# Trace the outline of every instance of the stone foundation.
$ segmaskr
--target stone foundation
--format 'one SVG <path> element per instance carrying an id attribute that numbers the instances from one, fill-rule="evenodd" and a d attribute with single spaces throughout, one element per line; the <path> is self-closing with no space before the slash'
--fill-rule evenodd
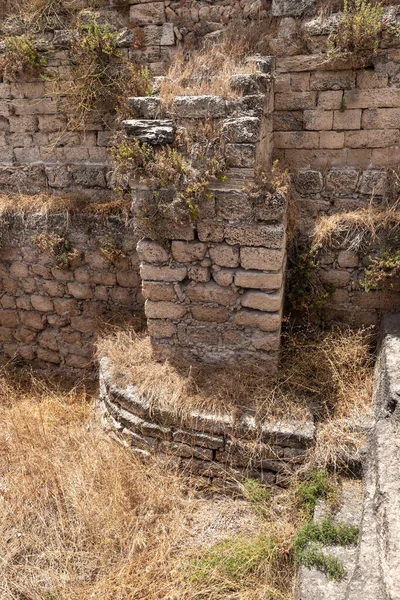
<path id="1" fill-rule="evenodd" d="M 309 447 L 313 444 L 314 426 L 312 421 L 301 422 L 282 420 L 273 422 L 257 423 L 252 413 L 246 413 L 237 421 L 230 415 L 216 415 L 194 410 L 184 419 L 180 419 L 177 415 L 151 408 L 145 396 L 139 395 L 134 384 L 122 387 L 113 381 L 112 365 L 106 357 L 100 360 L 100 401 L 104 416 L 112 430 L 143 458 L 152 455 L 168 460 L 171 466 L 177 467 L 189 474 L 204 477 L 213 482 L 228 480 L 240 481 L 249 477 L 259 479 L 266 484 L 284 485 L 287 480 L 304 461 Z"/>

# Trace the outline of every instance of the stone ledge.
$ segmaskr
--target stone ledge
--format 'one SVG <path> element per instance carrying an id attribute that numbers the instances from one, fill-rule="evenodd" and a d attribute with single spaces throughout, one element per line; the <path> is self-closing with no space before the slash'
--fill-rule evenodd
<path id="1" fill-rule="evenodd" d="M 270 485 L 283 483 L 304 461 L 308 450 L 313 444 L 315 427 L 311 420 L 301 421 L 281 419 L 259 423 L 250 409 L 237 419 L 229 414 L 218 415 L 202 410 L 193 409 L 185 416 L 180 417 L 165 409 L 159 410 L 133 385 L 119 386 L 113 380 L 113 368 L 110 359 L 103 357 L 100 361 L 100 403 L 104 419 L 110 429 L 129 446 L 146 456 L 153 455 L 162 458 L 169 457 L 169 461 L 173 458 L 173 466 L 178 466 L 187 472 L 214 480 L 256 478 Z"/>

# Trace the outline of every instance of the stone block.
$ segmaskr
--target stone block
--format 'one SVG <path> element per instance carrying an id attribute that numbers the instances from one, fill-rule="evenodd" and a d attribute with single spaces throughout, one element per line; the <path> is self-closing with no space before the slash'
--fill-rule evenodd
<path id="1" fill-rule="evenodd" d="M 333 130 L 357 130 L 361 128 L 361 119 L 362 111 L 357 109 L 353 110 L 346 109 L 345 111 L 335 110 L 334 113 Z"/>
<path id="2" fill-rule="evenodd" d="M 174 28 L 172 23 L 165 23 L 161 26 L 149 25 L 144 27 L 143 30 L 144 38 L 144 42 L 143 42 L 145 46 L 151 46 L 155 47 L 160 46 L 173 46 L 175 43 L 175 35 Z M 165 65 L 161 62 L 161 72 L 165 72 Z"/>
<path id="3" fill-rule="evenodd" d="M 92 361 L 89 359 L 80 355 L 68 354 L 65 358 L 65 362 L 67 366 L 75 368 L 86 369 L 90 367 Z"/>
<path id="4" fill-rule="evenodd" d="M 309 196 L 309 194 L 318 193 L 322 191 L 324 183 L 322 173 L 318 171 L 310 169 L 299 169 L 294 173 L 293 178 L 293 182 L 296 189 L 300 194 Z"/>
<path id="5" fill-rule="evenodd" d="M 261 120 L 257 117 L 242 117 L 238 118 L 225 120 L 222 127 L 222 132 L 227 142 L 235 143 L 253 143 L 251 144 L 257 143 L 260 133 Z"/>
<path id="6" fill-rule="evenodd" d="M 161 25 L 165 23 L 166 19 L 164 6 L 164 2 L 160 1 L 159 2 L 155 2 L 135 4 L 130 6 L 130 20 L 139 26 L 152 24 L 155 25 Z"/>
<path id="7" fill-rule="evenodd" d="M 228 168 L 229 167 L 250 168 L 254 166 L 256 155 L 256 146 L 253 144 L 234 144 L 228 143 L 225 147 L 225 155 Z"/>
<path id="8" fill-rule="evenodd" d="M 144 298 L 154 301 L 172 301 L 176 300 L 176 294 L 174 288 L 172 284 L 151 282 L 144 281 L 142 285 L 142 293 Z"/>
<path id="9" fill-rule="evenodd" d="M 291 91 L 298 92 L 302 92 L 309 91 L 310 87 L 310 73 L 299 72 L 301 73 L 294 73 L 290 75 L 290 87 Z M 279 90 L 274 89 L 277 93 Z"/>
<path id="10" fill-rule="evenodd" d="M 251 218 L 252 214 L 252 204 L 248 195 L 241 191 L 231 190 L 220 190 L 215 192 L 215 200 L 217 217 L 227 221 L 245 221 Z"/>
<path id="11" fill-rule="evenodd" d="M 46 362 L 49 362 L 53 364 L 59 364 L 61 360 L 60 356 L 57 352 L 47 349 L 38 346 L 37 351 L 37 358 Z"/>
<path id="12" fill-rule="evenodd" d="M 138 256 L 141 261 L 154 264 L 162 264 L 168 261 L 169 257 L 169 253 L 164 246 L 156 242 L 149 239 L 143 239 L 138 242 L 137 247 Z"/>
<path id="13" fill-rule="evenodd" d="M 20 311 L 20 317 L 21 323 L 27 327 L 38 331 L 43 330 L 45 326 L 44 323 L 44 319 L 41 314 L 36 312 L 24 311 Z"/>
<path id="14" fill-rule="evenodd" d="M 43 282 L 43 291 L 49 295 L 53 297 L 60 297 L 64 296 L 65 292 L 65 286 L 61 283 L 55 281 L 49 280 Z"/>
<path id="15" fill-rule="evenodd" d="M 159 116 L 160 112 L 160 98 L 151 96 L 146 97 L 135 97 L 128 99 L 131 107 L 138 118 L 149 119 L 155 119 Z"/>
<path id="16" fill-rule="evenodd" d="M 219 286 L 215 282 L 211 281 L 207 283 L 198 283 L 194 285 L 189 285 L 186 289 L 186 295 L 192 302 L 216 303 L 225 306 L 232 306 L 237 301 L 237 295 L 233 290 Z"/>
<path id="17" fill-rule="evenodd" d="M 181 281 L 185 279 L 187 275 L 187 267 L 179 267 L 175 268 L 167 266 L 163 267 L 164 266 L 141 265 L 140 269 L 140 273 L 143 281 L 162 281 L 177 282 Z"/>
<path id="18" fill-rule="evenodd" d="M 54 309 L 53 301 L 49 298 L 47 296 L 33 295 L 31 297 L 31 302 L 33 309 L 34 309 L 40 312 L 52 312 Z"/>
<path id="19" fill-rule="evenodd" d="M 239 244 L 243 246 L 253 246 L 277 249 L 284 247 L 285 241 L 285 230 L 283 225 L 270 225 L 253 223 L 255 224 L 241 225 L 225 225 L 225 239 L 227 243 L 232 245 Z"/>
<path id="20" fill-rule="evenodd" d="M 275 94 L 275 110 L 280 111 L 290 111 L 314 109 L 316 107 L 317 93 L 315 92 L 291 92 L 287 93 L 279 93 Z"/>
<path id="21" fill-rule="evenodd" d="M 333 125 L 333 111 L 315 110 L 305 110 L 304 113 L 304 128 L 307 130 L 320 131 L 324 131 L 331 130 Z"/>
<path id="22" fill-rule="evenodd" d="M 363 90 L 368 90 L 387 87 L 388 83 L 388 74 L 381 74 L 376 73 L 374 69 L 362 69 L 357 72 L 357 88 Z"/>
<path id="23" fill-rule="evenodd" d="M 377 130 L 367 129 L 369 130 L 353 131 L 347 131 L 345 135 L 345 146 L 351 148 L 383 148 L 396 145 L 400 142 L 400 134 L 399 130 L 392 129 L 384 130 Z"/>
<path id="24" fill-rule="evenodd" d="M 110 289 L 110 296 L 112 301 L 118 304 L 125 306 L 132 306 L 134 303 L 134 295 L 132 290 L 128 288 L 118 287 Z"/>
<path id="25" fill-rule="evenodd" d="M 235 271 L 234 269 L 220 268 L 216 266 L 213 270 L 212 275 L 215 282 L 219 285 L 223 287 L 228 287 L 232 285 L 234 279 Z"/>
<path id="26" fill-rule="evenodd" d="M 243 96 L 248 96 L 260 94 L 269 95 L 271 89 L 271 80 L 270 76 L 263 73 L 252 73 L 250 74 L 233 74 L 229 79 L 229 83 L 232 90 Z"/>
<path id="27" fill-rule="evenodd" d="M 276 290 L 281 288 L 283 280 L 282 273 L 266 273 L 258 271 L 246 270 L 240 270 L 242 269 L 236 271 L 235 278 L 235 283 L 238 287 L 273 290 Z"/>
<path id="28" fill-rule="evenodd" d="M 79 315 L 80 311 L 78 302 L 74 299 L 58 298 L 54 300 L 54 309 L 57 314 L 61 316 L 67 316 L 69 317 Z"/>
<path id="29" fill-rule="evenodd" d="M 272 116 L 273 122 L 273 131 L 299 131 L 303 130 L 304 122 L 304 111 L 275 111 Z"/>
<path id="30" fill-rule="evenodd" d="M 201 282 L 208 282 L 210 279 L 210 271 L 208 267 L 204 267 L 196 265 L 188 266 L 188 279 L 192 281 Z"/>
<path id="31" fill-rule="evenodd" d="M 175 137 L 175 127 L 172 121 L 168 120 L 126 120 L 122 123 L 128 136 L 137 139 L 142 142 L 152 145 L 158 145 L 173 144 Z"/>
<path id="32" fill-rule="evenodd" d="M 192 446 L 199 446 L 211 449 L 222 449 L 224 446 L 224 436 L 210 435 L 212 434 L 194 432 L 182 430 L 178 430 L 173 433 L 173 437 L 174 441 L 179 442 L 185 443 Z"/>
<path id="33" fill-rule="evenodd" d="M 350 280 L 351 274 L 347 271 L 342 271 L 333 269 L 331 270 L 320 270 L 320 277 L 324 284 L 325 283 L 340 288 L 347 286 Z"/>
<path id="34" fill-rule="evenodd" d="M 28 277 L 29 273 L 28 267 L 25 263 L 15 262 L 10 265 L 10 270 L 9 272 L 11 277 L 18 279 L 20 279 Z"/>
<path id="35" fill-rule="evenodd" d="M 74 282 L 67 284 L 68 293 L 75 298 L 82 300 L 91 299 L 93 295 L 90 285 L 82 283 Z"/>
<path id="36" fill-rule="evenodd" d="M 41 347 L 56 351 L 58 350 L 58 335 L 56 330 L 52 329 L 46 329 L 40 333 L 37 337 L 38 342 Z"/>
<path id="37" fill-rule="evenodd" d="M 75 279 L 81 283 L 87 283 L 103 285 L 110 286 L 114 286 L 117 282 L 117 277 L 115 273 L 105 271 L 97 270 L 93 270 L 89 271 L 84 267 L 80 268 L 74 270 Z M 136 280 L 138 280 L 138 276 L 133 270 L 132 273 L 136 276 Z"/>
<path id="38" fill-rule="evenodd" d="M 329 149 L 339 149 L 344 148 L 345 142 L 345 132 L 321 131 L 320 136 L 320 140 L 319 147 Z"/>
<path id="39" fill-rule="evenodd" d="M 373 109 L 371 110 L 364 110 L 362 118 L 362 125 L 363 129 L 396 129 L 400 128 L 400 113 L 398 109 Z"/>
<path id="40" fill-rule="evenodd" d="M 280 311 L 282 307 L 283 296 L 281 291 L 272 293 L 267 293 L 260 291 L 249 291 L 241 296 L 241 303 L 243 307 L 255 309 L 260 311 L 269 312 L 273 312 Z"/>
<path id="41" fill-rule="evenodd" d="M 385 193 L 387 186 L 387 174 L 385 170 L 380 170 L 368 169 L 362 174 L 359 186 L 359 190 L 362 194 L 375 195 L 382 195 Z"/>
<path id="42" fill-rule="evenodd" d="M 274 147 L 278 149 L 296 148 L 297 149 L 307 149 L 318 148 L 319 144 L 319 135 L 317 132 L 305 131 L 299 131 L 295 132 L 274 132 Z"/>
<path id="43" fill-rule="evenodd" d="M 279 330 L 274 333 L 266 333 L 259 331 L 255 331 L 250 341 L 252 347 L 256 350 L 260 350 L 268 352 L 278 352 L 280 345 L 280 334 Z"/>
<path id="44" fill-rule="evenodd" d="M 199 239 L 203 242 L 222 242 L 224 239 L 224 228 L 223 224 L 215 221 L 209 220 L 203 220 L 198 222 L 197 227 L 197 231 Z"/>
<path id="45" fill-rule="evenodd" d="M 329 110 L 339 110 L 340 108 L 343 96 L 343 91 L 328 91 L 326 92 L 320 92 L 318 96 L 318 109 Z"/>
<path id="46" fill-rule="evenodd" d="M 400 106 L 400 89 L 394 88 L 381 88 L 383 89 L 361 90 L 355 90 L 345 91 L 344 93 L 346 101 L 346 105 L 348 109 L 362 109 L 385 108 L 395 108 Z"/>
<path id="47" fill-rule="evenodd" d="M 281 318 L 280 313 L 267 313 L 255 310 L 243 309 L 236 313 L 234 318 L 237 325 L 246 327 L 257 328 L 263 331 L 270 332 L 279 330 L 281 325 Z"/>
<path id="48" fill-rule="evenodd" d="M 318 71 L 311 73 L 310 86 L 310 90 L 320 91 L 343 90 L 355 89 L 355 83 L 356 73 L 352 70 L 346 70 L 344 71 Z"/>
<path id="49" fill-rule="evenodd" d="M 9 342 L 13 342 L 14 340 L 13 330 L 12 329 L 0 326 L 0 342 L 5 343 Z"/>
<path id="50" fill-rule="evenodd" d="M 175 96 L 172 107 L 174 112 L 179 118 L 212 119 L 223 118 L 226 114 L 226 103 L 224 98 L 219 96 L 203 95 L 205 96 Z"/>
<path id="51" fill-rule="evenodd" d="M 291 16 L 300 16 L 305 15 L 314 14 L 315 10 L 315 0 L 272 0 L 272 15 L 276 17 Z"/>
<path id="52" fill-rule="evenodd" d="M 220 244 L 210 248 L 209 252 L 211 260 L 215 264 L 223 267 L 227 267 L 234 268 L 239 266 L 239 247 L 235 246 L 231 246 L 227 244 Z"/>
<path id="53" fill-rule="evenodd" d="M 7 327 L 12 328 L 17 327 L 19 322 L 17 313 L 13 310 L 1 310 L 0 313 L 0 325 L 4 327 Z"/>
<path id="54" fill-rule="evenodd" d="M 130 288 L 134 288 L 138 287 L 139 283 L 139 278 L 137 273 L 132 270 L 128 271 L 122 270 L 124 271 L 118 271 L 116 276 L 118 284 L 123 287 Z"/>
<path id="55" fill-rule="evenodd" d="M 202 260 L 205 256 L 207 249 L 207 245 L 201 242 L 197 242 L 173 241 L 171 246 L 172 254 L 173 258 L 178 262 L 183 263 L 190 263 Z"/>
<path id="56" fill-rule="evenodd" d="M 169 302 L 166 301 L 156 302 L 150 300 L 146 300 L 145 305 L 145 314 L 148 319 L 163 319 L 178 320 L 184 317 L 187 311 L 186 305 Z"/>
<path id="57" fill-rule="evenodd" d="M 356 189 L 359 177 L 359 170 L 351 168 L 332 168 L 328 173 L 326 179 L 326 189 L 333 191 L 339 194 L 345 194 L 354 192 Z"/>
<path id="58" fill-rule="evenodd" d="M 93 333 L 96 329 L 96 324 L 95 320 L 81 316 L 77 317 L 71 317 L 71 327 L 76 330 L 83 333 Z"/>
<path id="59" fill-rule="evenodd" d="M 357 254 L 358 253 L 343 250 L 339 252 L 338 257 L 338 263 L 341 268 L 357 268 L 359 265 L 359 258 Z"/>
<path id="60" fill-rule="evenodd" d="M 147 323 L 148 331 L 150 336 L 162 339 L 165 338 L 171 338 L 176 332 L 176 325 L 167 321 L 156 319 L 148 319 Z"/>
<path id="61" fill-rule="evenodd" d="M 229 320 L 229 313 L 226 308 L 220 306 L 218 307 L 204 305 L 202 306 L 192 306 L 191 311 L 193 319 L 199 321 L 203 321 L 215 323 L 223 323 Z"/>

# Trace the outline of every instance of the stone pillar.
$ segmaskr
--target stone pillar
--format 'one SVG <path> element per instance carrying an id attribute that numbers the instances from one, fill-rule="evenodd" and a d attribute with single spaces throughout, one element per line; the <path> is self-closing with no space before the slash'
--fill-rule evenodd
<path id="1" fill-rule="evenodd" d="M 222 364 L 248 362 L 265 365 L 266 369 L 275 370 L 278 359 L 285 273 L 286 217 L 286 200 L 281 193 L 251 186 L 256 182 L 258 169 L 267 173 L 271 166 L 272 136 L 271 116 L 273 108 L 272 81 L 268 72 L 273 61 L 265 59 L 256 59 L 260 73 L 233 76 L 232 86 L 242 94 L 236 99 L 211 96 L 175 97 L 171 112 L 175 121 L 182 123 L 188 120 L 213 119 L 217 122 L 224 140 L 227 175 L 226 182 L 213 181 L 210 185 L 210 198 L 199 207 L 199 219 L 193 223 L 189 221 L 171 224 L 169 242 L 163 245 L 150 239 L 142 239 L 138 244 L 146 317 L 155 355 L 159 358 L 205 363 Z M 145 121 L 135 120 L 126 123 L 127 130 L 137 136 Z M 143 98 L 132 102 L 136 109 L 139 105 L 148 119 L 149 111 Z M 165 132 L 168 122 L 152 120 L 150 125 L 153 132 L 160 126 Z M 136 197 L 146 192 L 137 188 Z M 154 105 L 154 98 L 147 103 Z"/>

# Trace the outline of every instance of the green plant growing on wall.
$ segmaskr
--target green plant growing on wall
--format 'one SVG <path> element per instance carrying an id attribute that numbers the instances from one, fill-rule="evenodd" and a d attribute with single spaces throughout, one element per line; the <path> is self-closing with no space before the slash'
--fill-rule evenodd
<path id="1" fill-rule="evenodd" d="M 106 234 L 105 237 L 98 239 L 100 252 L 105 260 L 108 262 L 113 263 L 117 260 L 126 256 L 122 250 L 118 246 L 116 241 L 108 234 Z"/>
<path id="2" fill-rule="evenodd" d="M 381 287 L 393 287 L 393 279 L 400 276 L 400 250 L 391 248 L 393 249 L 381 250 L 380 255 L 372 260 L 368 268 L 364 272 L 364 278 L 360 283 L 360 284 L 366 292 L 377 289 Z"/>
<path id="3" fill-rule="evenodd" d="M 290 266 L 288 278 L 288 299 L 293 310 L 300 312 L 317 312 L 322 309 L 327 301 L 330 294 L 334 291 L 334 286 L 327 284 L 323 284 L 317 276 L 317 272 L 320 266 L 319 256 L 320 246 L 314 245 L 309 248 L 305 248 L 299 249 L 295 248 L 290 259 Z"/>
<path id="4" fill-rule="evenodd" d="M 33 40 L 27 35 L 19 35 L 17 36 L 10 36 L 5 38 L 5 54 L 0 63 L 0 73 L 4 79 L 9 80 L 15 79 L 16 75 L 33 74 L 40 74 L 46 64 L 45 58 L 40 56 Z"/>
<path id="5" fill-rule="evenodd" d="M 89 120 L 108 113 L 112 115 L 126 116 L 128 112 L 127 102 L 129 96 L 142 96 L 152 94 L 149 68 L 136 65 L 126 60 L 118 47 L 118 38 L 116 33 L 110 30 L 109 26 L 100 24 L 90 15 L 86 21 L 78 24 L 77 32 L 71 48 L 71 58 L 74 65 L 70 80 L 61 84 L 61 93 L 66 96 L 74 113 L 74 117 L 69 125 L 76 129 L 85 129 Z"/>
<path id="6" fill-rule="evenodd" d="M 367 0 L 357 0 L 353 3 L 348 0 L 344 0 L 343 16 L 338 25 L 336 31 L 332 30 L 329 37 L 327 51 L 328 49 L 328 59 L 332 60 L 342 58 L 367 60 L 377 52 L 379 45 L 379 41 L 380 35 L 385 26 L 383 19 L 383 9 L 381 3 L 374 3 Z"/>
<path id="7" fill-rule="evenodd" d="M 199 153 L 195 141 L 188 142 L 187 136 L 180 136 L 177 141 L 177 147 L 170 146 L 155 148 L 136 139 L 130 140 L 124 138 L 117 140 L 111 151 L 114 168 L 114 188 L 121 193 L 129 187 L 129 182 L 132 178 L 137 182 L 146 184 L 151 191 L 150 197 L 145 195 L 138 210 L 137 216 L 144 233 L 152 238 L 163 239 L 167 233 L 165 229 L 168 220 L 185 220 L 188 216 L 193 223 L 198 220 L 201 203 L 211 198 L 209 187 L 211 177 L 224 181 L 226 165 L 220 149 L 212 143 L 204 145 Z"/>

